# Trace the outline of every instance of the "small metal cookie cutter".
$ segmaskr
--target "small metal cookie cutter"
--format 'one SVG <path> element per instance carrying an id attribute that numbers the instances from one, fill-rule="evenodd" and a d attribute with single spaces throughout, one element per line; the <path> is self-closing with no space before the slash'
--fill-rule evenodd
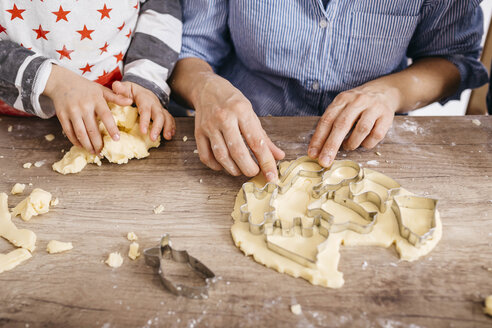
<path id="1" fill-rule="evenodd" d="M 149 248 L 144 250 L 144 256 L 147 265 L 158 268 L 158 273 L 162 283 L 170 292 L 176 295 L 194 299 L 208 299 L 208 291 L 212 285 L 216 283 L 217 280 L 215 275 L 210 269 L 197 259 L 188 254 L 188 252 L 184 250 L 176 250 L 172 248 L 169 234 L 164 234 L 161 239 L 159 246 Z M 187 263 L 200 277 L 204 279 L 205 285 L 201 286 L 188 286 L 175 283 L 166 277 L 165 270 L 165 264 L 163 259 L 166 259 L 181 263 Z"/>

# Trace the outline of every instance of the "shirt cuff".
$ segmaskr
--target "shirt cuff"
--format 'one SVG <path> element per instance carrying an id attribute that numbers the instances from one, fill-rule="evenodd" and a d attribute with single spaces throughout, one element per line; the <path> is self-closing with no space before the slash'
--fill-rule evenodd
<path id="1" fill-rule="evenodd" d="M 32 105 L 34 109 L 36 115 L 42 118 L 49 118 L 55 116 L 55 110 L 53 106 L 46 106 L 42 107 L 40 103 L 40 97 L 44 91 L 46 87 L 47 82 L 50 76 L 52 68 L 52 64 L 54 64 L 54 61 L 50 59 L 46 59 L 40 66 L 34 80 L 32 89 L 31 100 Z"/>
<path id="2" fill-rule="evenodd" d="M 460 84 L 458 90 L 452 95 L 440 101 L 441 104 L 444 104 L 452 100 L 459 100 L 463 91 L 467 89 L 472 89 L 477 88 L 487 83 L 488 79 L 488 74 L 486 69 L 480 61 L 473 59 L 461 54 L 454 55 L 450 55 L 444 56 L 441 57 L 453 63 L 458 69 L 460 74 Z"/>
<path id="3" fill-rule="evenodd" d="M 169 103 L 169 94 L 167 93 L 156 84 L 153 82 L 135 75 L 133 74 L 125 74 L 123 77 L 122 81 L 126 81 L 135 83 L 151 91 L 157 96 L 161 103 L 164 108 L 167 108 Z"/>

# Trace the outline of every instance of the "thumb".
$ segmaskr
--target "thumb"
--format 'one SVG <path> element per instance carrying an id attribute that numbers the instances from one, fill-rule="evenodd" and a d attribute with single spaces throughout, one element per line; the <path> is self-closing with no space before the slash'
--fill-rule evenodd
<path id="1" fill-rule="evenodd" d="M 129 106 L 133 104 L 133 102 L 132 98 L 127 97 L 123 95 L 114 93 L 114 92 L 107 88 L 103 88 L 103 96 L 106 101 L 106 102 L 110 102 L 120 106 Z"/>

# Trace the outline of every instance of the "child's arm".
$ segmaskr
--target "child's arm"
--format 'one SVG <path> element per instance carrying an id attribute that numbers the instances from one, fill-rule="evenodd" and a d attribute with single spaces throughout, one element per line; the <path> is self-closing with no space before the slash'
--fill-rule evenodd
<path id="1" fill-rule="evenodd" d="M 44 89 L 51 72 L 51 60 L 45 57 L 38 55 L 32 51 L 9 40 L 0 40 L 0 98 L 9 105 L 21 111 L 38 116 L 42 118 L 48 118 L 54 115 L 53 108 L 41 108 L 39 98 Z"/>
<path id="2" fill-rule="evenodd" d="M 132 98 L 138 107 L 140 114 L 140 128 L 142 133 L 147 133 L 150 117 L 153 121 L 152 130 L 150 136 L 154 141 L 164 125 L 163 137 L 169 140 L 175 134 L 175 126 L 174 119 L 165 109 L 169 102 L 170 89 L 166 81 L 172 72 L 177 60 L 181 47 L 182 24 L 181 19 L 181 8 L 179 0 L 147 0 L 142 5 L 134 34 L 125 59 L 123 82 L 114 82 L 113 91 L 118 94 Z"/>

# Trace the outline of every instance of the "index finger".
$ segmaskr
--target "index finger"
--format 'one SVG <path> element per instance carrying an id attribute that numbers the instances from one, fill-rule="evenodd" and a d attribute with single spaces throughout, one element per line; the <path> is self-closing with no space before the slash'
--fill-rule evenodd
<path id="1" fill-rule="evenodd" d="M 348 105 L 340 114 L 335 120 L 329 135 L 324 145 L 319 157 L 319 161 L 320 165 L 326 167 L 330 166 L 334 159 L 340 147 L 346 136 L 350 131 L 355 122 L 363 109 L 360 106 Z"/>
<path id="2" fill-rule="evenodd" d="M 101 101 L 96 104 L 96 113 L 103 123 L 107 130 L 109 134 L 112 138 L 114 141 L 118 141 L 120 139 L 119 130 L 112 115 L 107 103 Z"/>
<path id="3" fill-rule="evenodd" d="M 267 143 L 268 136 L 264 133 L 259 121 L 254 121 L 250 119 L 245 121 L 240 120 L 239 123 L 240 129 L 247 143 L 255 156 L 262 171 L 268 183 L 269 182 L 275 182 L 278 178 L 278 173 L 275 159 Z"/>

